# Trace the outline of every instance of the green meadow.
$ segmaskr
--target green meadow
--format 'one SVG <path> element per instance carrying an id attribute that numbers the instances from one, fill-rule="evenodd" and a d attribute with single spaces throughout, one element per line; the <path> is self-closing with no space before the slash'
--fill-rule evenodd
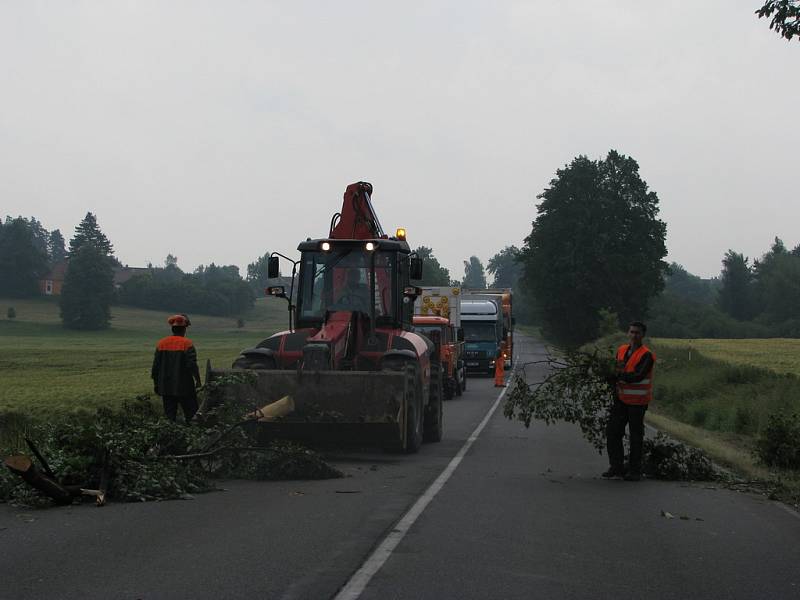
<path id="1" fill-rule="evenodd" d="M 0 299 L 0 413 L 15 413 L 42 418 L 54 412 L 89 410 L 102 406 L 116 407 L 138 395 L 152 392 L 150 369 L 156 341 L 170 332 L 166 320 L 169 313 L 114 306 L 112 324 L 109 329 L 95 332 L 77 332 L 62 328 L 56 298 L 28 300 Z M 234 318 L 190 315 L 192 322 L 188 335 L 195 343 L 202 373 L 209 359 L 216 366 L 229 366 L 242 348 L 254 345 L 269 335 L 288 326 L 287 302 L 263 297 L 244 318 L 244 326 L 240 328 Z M 14 306 L 16 318 L 6 319 L 7 308 Z"/>

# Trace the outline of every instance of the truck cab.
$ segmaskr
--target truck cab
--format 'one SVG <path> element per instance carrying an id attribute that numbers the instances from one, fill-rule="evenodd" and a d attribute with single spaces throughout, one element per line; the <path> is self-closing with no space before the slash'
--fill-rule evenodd
<path id="1" fill-rule="evenodd" d="M 503 334 L 502 312 L 496 301 L 490 298 L 483 299 L 471 297 L 461 297 L 461 320 L 465 344 L 464 351 L 465 366 L 468 374 L 484 374 L 493 375 L 495 367 L 495 361 L 502 356 Z"/>

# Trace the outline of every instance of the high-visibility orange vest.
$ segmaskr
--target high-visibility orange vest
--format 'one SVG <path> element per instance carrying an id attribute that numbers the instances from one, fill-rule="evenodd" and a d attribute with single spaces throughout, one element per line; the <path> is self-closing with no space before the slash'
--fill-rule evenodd
<path id="1" fill-rule="evenodd" d="M 647 347 L 643 345 L 633 352 L 626 362 L 625 356 L 630 346 L 626 344 L 619 347 L 616 357 L 618 371 L 626 373 L 633 373 L 637 364 L 644 356 L 647 352 L 651 353 L 654 364 L 650 371 L 639 383 L 629 383 L 621 381 L 617 381 L 617 394 L 620 401 L 626 404 L 633 405 L 647 405 L 652 400 L 653 382 L 653 374 L 656 357 Z"/>

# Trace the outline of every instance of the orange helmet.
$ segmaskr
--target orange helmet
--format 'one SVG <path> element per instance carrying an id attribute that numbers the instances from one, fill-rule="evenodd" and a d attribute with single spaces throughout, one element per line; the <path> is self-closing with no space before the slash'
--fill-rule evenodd
<path id="1" fill-rule="evenodd" d="M 187 327 L 191 325 L 189 318 L 184 314 L 178 314 L 172 316 L 168 318 L 168 325 L 175 327 Z"/>

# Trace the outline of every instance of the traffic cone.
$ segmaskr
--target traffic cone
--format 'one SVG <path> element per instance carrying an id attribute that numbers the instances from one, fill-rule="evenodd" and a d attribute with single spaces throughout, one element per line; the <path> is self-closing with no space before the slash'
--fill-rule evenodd
<path id="1" fill-rule="evenodd" d="M 494 387 L 505 387 L 505 383 L 504 378 L 505 372 L 504 367 L 505 357 L 504 353 L 500 353 L 495 362 L 495 378 Z"/>

